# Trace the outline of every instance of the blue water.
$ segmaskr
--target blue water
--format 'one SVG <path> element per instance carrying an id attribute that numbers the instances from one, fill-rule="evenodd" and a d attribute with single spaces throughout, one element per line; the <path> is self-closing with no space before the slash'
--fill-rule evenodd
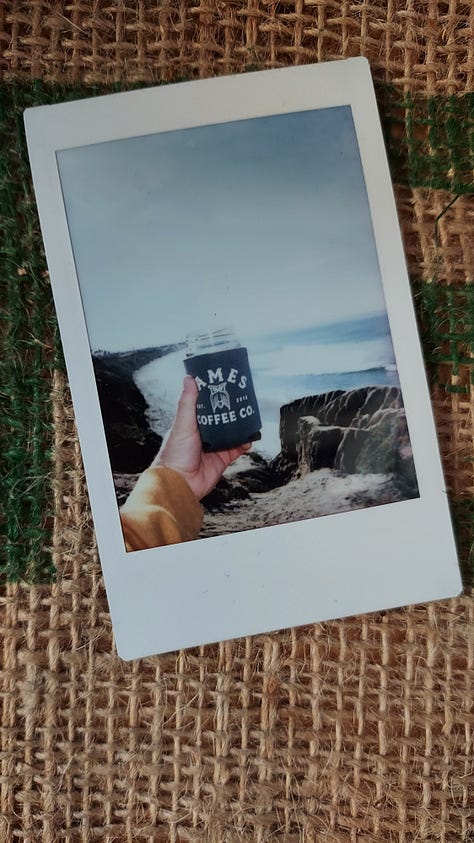
<path id="1" fill-rule="evenodd" d="M 248 337 L 247 344 L 256 392 L 259 402 L 263 422 L 262 439 L 259 449 L 269 457 L 279 451 L 279 410 L 281 405 L 305 396 L 319 394 L 337 389 L 348 390 L 365 386 L 376 385 L 398 386 L 399 382 L 388 320 L 385 314 L 378 314 L 373 316 L 303 329 L 281 331 L 256 338 Z"/>

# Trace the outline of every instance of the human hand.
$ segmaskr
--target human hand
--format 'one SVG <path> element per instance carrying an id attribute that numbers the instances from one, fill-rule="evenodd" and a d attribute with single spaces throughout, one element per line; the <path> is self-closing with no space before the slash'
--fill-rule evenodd
<path id="1" fill-rule="evenodd" d="M 211 453 L 203 453 L 196 415 L 196 407 L 198 391 L 194 378 L 188 375 L 184 378 L 182 391 L 173 424 L 151 466 L 165 466 L 178 472 L 186 481 L 195 495 L 199 500 L 209 493 L 214 487 L 227 467 L 240 456 L 251 449 L 250 442 L 235 448 Z"/>

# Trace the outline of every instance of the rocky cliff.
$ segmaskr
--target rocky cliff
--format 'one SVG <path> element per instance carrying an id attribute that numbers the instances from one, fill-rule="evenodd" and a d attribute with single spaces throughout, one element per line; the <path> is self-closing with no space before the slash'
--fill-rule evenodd
<path id="1" fill-rule="evenodd" d="M 147 417 L 147 403 L 134 381 L 133 376 L 136 371 L 151 361 L 177 349 L 177 344 L 115 353 L 102 352 L 93 355 L 93 360 L 96 382 L 111 466 L 113 473 L 136 474 L 141 472 L 151 463 L 161 444 L 162 438 L 151 430 Z"/>
<path id="2" fill-rule="evenodd" d="M 283 406 L 280 412 L 280 430 L 281 452 L 272 462 L 273 468 L 287 479 L 324 468 L 330 468 L 346 474 L 391 474 L 405 497 L 416 497 L 418 492 L 406 417 L 400 390 L 396 387 L 365 387 L 349 391 L 334 391 L 321 395 L 306 397 Z"/>
<path id="3" fill-rule="evenodd" d="M 390 477 L 392 499 L 412 498 L 419 495 L 406 419 L 400 389 L 395 387 L 365 387 L 349 391 L 336 391 L 302 398 L 280 407 L 280 432 L 281 452 L 267 464 L 258 454 L 250 454 L 231 467 L 210 495 L 203 502 L 206 507 L 212 509 L 234 501 L 249 498 L 253 492 L 268 492 L 316 471 L 331 470 L 341 475 L 384 475 Z"/>

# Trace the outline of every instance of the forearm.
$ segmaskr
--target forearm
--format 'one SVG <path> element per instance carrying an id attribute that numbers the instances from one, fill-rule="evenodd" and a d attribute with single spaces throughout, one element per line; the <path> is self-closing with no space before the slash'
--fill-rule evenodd
<path id="1" fill-rule="evenodd" d="M 163 466 L 148 468 L 141 476 L 120 512 L 122 528 L 127 549 L 131 551 L 188 541 L 197 538 L 202 521 L 203 511 L 197 499 L 184 479 L 177 472 Z"/>

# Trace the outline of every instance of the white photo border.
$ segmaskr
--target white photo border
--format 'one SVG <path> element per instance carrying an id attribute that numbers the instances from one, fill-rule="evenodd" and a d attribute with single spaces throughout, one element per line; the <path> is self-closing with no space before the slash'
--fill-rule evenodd
<path id="1" fill-rule="evenodd" d="M 26 110 L 25 118 L 28 146 L 42 230 L 76 416 L 94 522 L 118 652 L 123 659 L 130 659 L 267 631 L 457 595 L 462 588 L 442 468 L 382 134 L 368 62 L 363 57 L 342 61 L 175 84 Z M 56 158 L 58 150 L 185 128 L 337 106 L 351 106 L 364 175 L 389 321 L 418 480 L 420 498 L 365 509 L 131 553 L 125 550 L 81 299 Z"/>

